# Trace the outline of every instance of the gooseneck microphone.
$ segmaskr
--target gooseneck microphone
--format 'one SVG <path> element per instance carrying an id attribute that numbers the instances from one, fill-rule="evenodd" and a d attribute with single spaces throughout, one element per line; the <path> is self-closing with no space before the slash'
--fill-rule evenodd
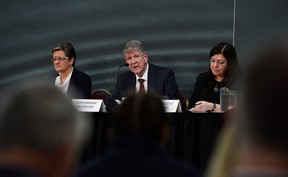
<path id="1" fill-rule="evenodd" d="M 111 85 L 110 86 L 109 91 L 112 95 L 112 92 L 111 92 L 114 85 L 117 77 L 118 77 L 120 70 L 124 65 L 126 67 L 130 65 L 126 63 L 121 65 L 120 65 L 116 74 L 114 77 L 114 79 Z"/>

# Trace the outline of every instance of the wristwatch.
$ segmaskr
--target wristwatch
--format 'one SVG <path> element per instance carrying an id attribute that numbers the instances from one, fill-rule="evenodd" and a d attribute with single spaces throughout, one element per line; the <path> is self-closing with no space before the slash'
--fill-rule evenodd
<path id="1" fill-rule="evenodd" d="M 211 110 L 207 110 L 208 114 L 210 112 L 213 112 L 216 108 L 216 104 L 214 102 Z"/>

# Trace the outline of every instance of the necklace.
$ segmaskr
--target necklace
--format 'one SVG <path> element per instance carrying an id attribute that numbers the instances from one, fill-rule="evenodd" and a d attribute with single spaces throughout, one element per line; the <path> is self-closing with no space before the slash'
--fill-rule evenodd
<path id="1" fill-rule="evenodd" d="M 216 86 L 214 88 L 214 92 L 218 92 L 219 91 L 218 84 L 216 84 Z"/>

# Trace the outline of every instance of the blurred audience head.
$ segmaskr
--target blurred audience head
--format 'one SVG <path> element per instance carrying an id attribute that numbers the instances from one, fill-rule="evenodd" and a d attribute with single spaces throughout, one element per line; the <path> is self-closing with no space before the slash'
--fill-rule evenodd
<path id="1" fill-rule="evenodd" d="M 288 119 L 286 118 L 288 113 L 288 68 L 288 40 L 282 39 L 277 39 L 261 41 L 256 47 L 247 52 L 251 55 L 249 59 L 250 63 L 243 71 L 245 78 L 242 82 L 242 93 L 240 99 L 240 106 L 235 116 L 229 118 L 229 123 L 224 127 L 218 139 L 216 147 L 206 175 L 206 177 L 257 176 L 287 176 L 288 172 L 288 155 L 287 151 L 288 147 Z"/>
<path id="2" fill-rule="evenodd" d="M 33 170 L 43 176 L 64 176 L 77 161 L 77 155 L 79 155 L 81 146 L 87 138 L 89 134 L 89 119 L 78 112 L 67 97 L 58 88 L 37 83 L 30 83 L 27 85 L 23 85 L 6 90 L 1 94 L 0 115 L 0 166 L 5 165 L 18 166 Z"/>
<path id="3" fill-rule="evenodd" d="M 286 117 L 288 113 L 288 68 L 287 70 L 288 62 L 288 40 L 274 40 L 268 42 L 265 46 L 261 46 L 259 50 L 254 51 L 255 55 L 250 60 L 252 62 L 248 69 L 244 86 L 245 87 L 244 91 L 243 106 L 246 112 L 240 121 L 241 129 L 246 138 L 251 142 L 259 144 L 265 147 L 275 147 L 280 148 L 282 147 L 287 150 L 288 146 L 288 127 L 287 129 L 288 121 Z"/>
<path id="4" fill-rule="evenodd" d="M 166 137 L 169 132 L 167 119 L 165 119 L 165 114 L 164 107 L 162 101 L 158 96 L 146 93 L 146 94 L 131 95 L 124 100 L 115 112 L 115 118 L 113 124 L 114 136 L 118 137 L 123 136 L 142 137 L 145 138 L 153 139 L 157 141 L 165 140 Z"/>

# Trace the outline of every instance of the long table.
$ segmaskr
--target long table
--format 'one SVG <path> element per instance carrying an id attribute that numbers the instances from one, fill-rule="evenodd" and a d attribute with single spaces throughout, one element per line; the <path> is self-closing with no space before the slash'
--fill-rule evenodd
<path id="1" fill-rule="evenodd" d="M 206 167 L 209 160 L 219 133 L 225 121 L 225 113 L 195 113 L 185 112 L 183 113 L 167 113 L 167 119 L 169 119 L 171 123 L 171 137 L 170 141 L 166 147 L 168 152 L 175 158 L 190 163 L 201 170 L 205 170 Z M 81 163 L 83 163 L 89 160 L 97 158 L 97 156 L 103 153 L 107 146 L 109 142 L 108 135 L 108 130 L 110 126 L 111 128 L 112 118 L 113 118 L 111 113 L 86 113 L 91 114 L 93 123 L 93 130 L 92 135 L 87 145 L 84 149 L 84 154 L 83 152 Z"/>

